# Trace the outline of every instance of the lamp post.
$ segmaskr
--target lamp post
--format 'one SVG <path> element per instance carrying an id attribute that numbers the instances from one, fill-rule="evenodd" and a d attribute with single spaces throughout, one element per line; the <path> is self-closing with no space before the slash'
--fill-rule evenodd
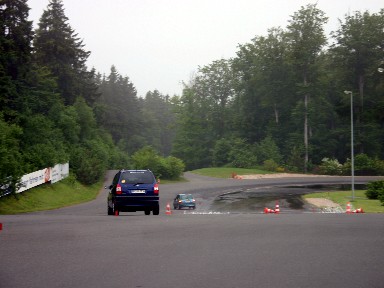
<path id="1" fill-rule="evenodd" d="M 353 95 L 352 91 L 347 91 L 347 90 L 343 92 L 346 94 L 350 94 L 351 118 L 351 182 L 352 196 L 352 200 L 353 202 L 355 197 L 354 178 L 354 138 L 353 119 Z"/>

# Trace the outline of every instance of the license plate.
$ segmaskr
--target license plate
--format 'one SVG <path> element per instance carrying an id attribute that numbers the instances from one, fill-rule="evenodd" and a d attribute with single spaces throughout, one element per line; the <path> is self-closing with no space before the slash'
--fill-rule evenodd
<path id="1" fill-rule="evenodd" d="M 131 190 L 131 193 L 138 193 L 145 194 L 146 190 Z"/>

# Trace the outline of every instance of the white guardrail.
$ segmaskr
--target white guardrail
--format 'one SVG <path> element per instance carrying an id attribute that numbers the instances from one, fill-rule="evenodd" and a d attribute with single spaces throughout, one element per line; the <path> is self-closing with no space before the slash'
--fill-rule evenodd
<path id="1" fill-rule="evenodd" d="M 21 177 L 21 187 L 15 193 L 20 193 L 24 191 L 40 185 L 48 182 L 53 183 L 57 182 L 65 178 L 69 175 L 69 162 L 64 164 L 57 164 L 53 167 L 49 167 L 44 169 L 27 174 Z"/>

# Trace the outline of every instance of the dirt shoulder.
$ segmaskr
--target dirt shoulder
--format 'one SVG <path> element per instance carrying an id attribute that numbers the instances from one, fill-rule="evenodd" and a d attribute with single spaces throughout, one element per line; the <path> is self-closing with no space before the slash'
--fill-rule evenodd
<path id="1" fill-rule="evenodd" d="M 243 179 L 255 179 L 274 178 L 285 178 L 289 177 L 291 178 L 298 177 L 302 178 L 303 177 L 331 177 L 328 175 L 324 175 L 306 174 L 286 173 L 276 173 L 272 174 L 260 174 L 242 175 L 238 175 Z"/>

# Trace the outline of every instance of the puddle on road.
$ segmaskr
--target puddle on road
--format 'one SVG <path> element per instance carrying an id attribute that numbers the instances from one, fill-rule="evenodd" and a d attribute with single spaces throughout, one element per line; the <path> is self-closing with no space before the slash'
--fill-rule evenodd
<path id="1" fill-rule="evenodd" d="M 216 198 L 210 207 L 212 211 L 237 213 L 262 213 L 265 207 L 272 209 L 275 209 L 276 202 L 278 203 L 281 211 L 292 213 L 313 212 L 319 212 L 318 208 L 309 204 L 303 200 L 302 195 L 316 192 L 342 190 L 350 190 L 350 185 L 311 185 L 307 186 L 295 186 L 260 188 L 255 188 L 251 189 L 234 191 L 230 193 L 223 194 Z M 365 185 L 356 185 L 355 189 L 364 189 Z"/>

